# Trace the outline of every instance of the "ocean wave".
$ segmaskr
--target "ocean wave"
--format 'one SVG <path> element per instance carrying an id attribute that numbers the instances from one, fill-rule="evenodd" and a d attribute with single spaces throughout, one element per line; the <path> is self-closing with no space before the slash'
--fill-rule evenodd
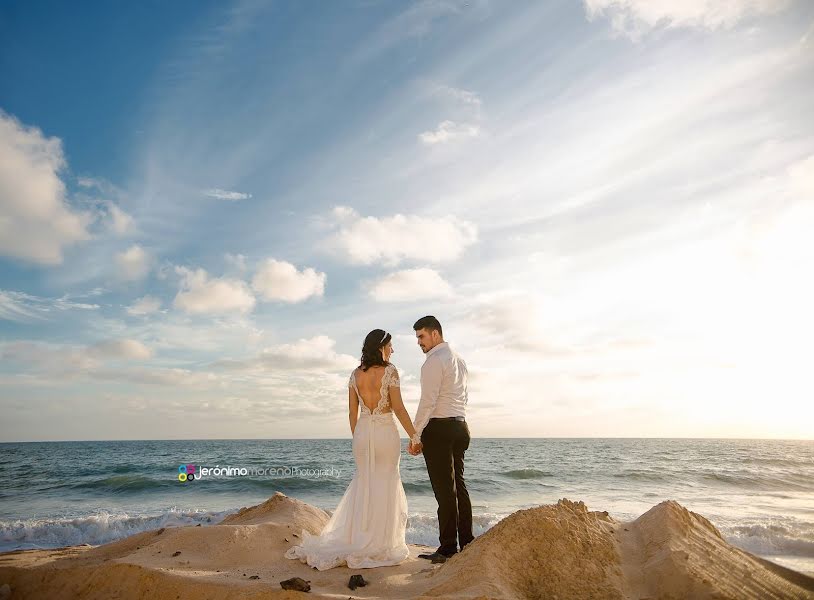
<path id="1" fill-rule="evenodd" d="M 24 549 L 43 549 L 84 544 L 101 545 L 138 533 L 164 527 L 218 524 L 225 516 L 235 513 L 236 509 L 217 512 L 198 510 L 172 510 L 156 515 L 131 515 L 126 513 L 116 514 L 104 511 L 94 515 L 71 518 L 45 519 L 32 519 L 8 521 L 0 520 L 0 551 Z M 424 513 L 415 513 L 408 516 L 406 536 L 408 543 L 438 546 L 438 524 L 436 514 Z M 473 517 L 473 532 L 476 536 L 482 534 L 507 515 L 497 513 L 475 513 Z M 327 509 L 329 516 L 333 512 Z"/>
<path id="2" fill-rule="evenodd" d="M 613 474 L 613 478 L 628 479 L 638 481 L 665 481 L 668 479 L 661 473 L 649 471 L 624 471 L 622 472 Z"/>
<path id="3" fill-rule="evenodd" d="M 122 474 L 141 471 L 142 469 L 141 465 L 131 464 L 119 464 L 114 466 L 110 469 L 113 473 Z"/>
<path id="4" fill-rule="evenodd" d="M 776 555 L 785 555 L 809 557 L 814 557 L 814 527 L 810 524 L 798 526 L 790 526 L 774 523 L 755 524 L 736 526 L 723 529 L 722 533 L 727 541 L 754 554 L 767 556 Z"/>
<path id="5" fill-rule="evenodd" d="M 431 483 L 428 481 L 425 483 L 408 482 L 402 481 L 405 492 L 432 492 Z"/>
<path id="6" fill-rule="evenodd" d="M 502 473 L 503 476 L 515 479 L 535 479 L 547 477 L 553 477 L 552 473 L 532 468 L 527 468 L 523 469 L 513 470 Z"/>
<path id="7" fill-rule="evenodd" d="M 796 468 L 809 466 L 810 464 L 804 457 L 796 458 L 778 458 L 756 457 L 749 457 L 744 459 L 745 462 L 754 464 L 784 467 L 789 467 Z"/>
<path id="8" fill-rule="evenodd" d="M 437 516 L 435 514 L 421 513 L 416 513 L 408 516 L 406 535 L 406 541 L 410 544 L 420 544 L 435 547 L 439 546 L 439 532 Z M 482 513 L 478 514 L 473 514 L 473 534 L 477 537 L 489 529 L 507 515 L 502 514 L 493 513 Z"/>
<path id="9" fill-rule="evenodd" d="M 798 474 L 778 473 L 759 474 L 753 471 L 746 471 L 742 470 L 733 472 L 711 472 L 700 474 L 702 480 L 725 484 L 735 487 L 754 490 L 777 491 L 787 490 L 814 491 L 814 481 L 810 478 Z"/>
<path id="10" fill-rule="evenodd" d="M 0 551 L 49 548 L 83 544 L 97 545 L 111 542 L 140 532 L 158 528 L 196 524 L 215 524 L 232 511 L 215 512 L 191 510 L 187 511 L 169 510 L 159 515 L 131 515 L 126 513 L 116 514 L 104 511 L 93 515 L 69 518 L 9 520 L 0 520 Z"/>
<path id="11" fill-rule="evenodd" d="M 98 491 L 114 494 L 136 492 L 147 490 L 153 490 L 167 487 L 178 483 L 177 479 L 157 479 L 141 475 L 115 475 L 107 477 L 86 481 L 81 481 L 67 485 L 72 489 Z"/>

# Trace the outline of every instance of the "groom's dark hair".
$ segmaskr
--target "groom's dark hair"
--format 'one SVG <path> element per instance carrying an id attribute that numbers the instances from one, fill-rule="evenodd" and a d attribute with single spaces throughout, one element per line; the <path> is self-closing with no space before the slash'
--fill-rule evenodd
<path id="1" fill-rule="evenodd" d="M 415 332 L 421 329 L 427 329 L 428 331 L 437 330 L 442 338 L 443 337 L 443 333 L 441 324 L 436 317 L 429 315 L 430 316 L 425 316 L 415 322 L 414 327 Z"/>

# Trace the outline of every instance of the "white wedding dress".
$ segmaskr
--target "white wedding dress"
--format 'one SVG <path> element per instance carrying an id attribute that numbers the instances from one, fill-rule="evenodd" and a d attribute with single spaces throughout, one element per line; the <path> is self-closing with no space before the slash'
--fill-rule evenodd
<path id="1" fill-rule="evenodd" d="M 389 387 L 399 387 L 398 373 L 394 365 L 388 365 L 383 376 L 378 403 L 372 413 L 361 398 L 355 378 L 356 369 L 351 375 L 347 386 L 354 389 L 359 399 L 361 413 L 353 434 L 352 447 L 356 468 L 353 478 L 331 517 L 319 535 L 314 535 L 303 529 L 301 544 L 290 547 L 285 554 L 286 558 L 299 560 L 323 571 L 343 564 L 353 569 L 397 565 L 409 557 L 409 549 L 405 540 L 408 506 L 400 474 L 401 442 L 394 415 L 390 408 Z"/>

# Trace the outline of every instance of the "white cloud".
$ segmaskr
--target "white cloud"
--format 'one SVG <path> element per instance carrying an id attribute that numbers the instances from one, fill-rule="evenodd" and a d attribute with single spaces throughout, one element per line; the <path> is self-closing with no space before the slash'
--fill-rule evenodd
<path id="1" fill-rule="evenodd" d="M 232 355 L 237 352 L 253 351 L 265 345 L 266 332 L 256 326 L 250 315 L 231 313 L 219 315 L 207 315 L 202 318 L 196 315 L 189 315 L 181 311 L 162 311 L 159 317 L 141 320 L 127 324 L 126 332 L 132 337 L 149 340 L 152 347 L 173 352 L 178 352 L 187 357 L 200 354 Z M 115 326 L 105 326 L 109 330 Z"/>
<path id="2" fill-rule="evenodd" d="M 322 296 L 324 291 L 326 275 L 311 268 L 298 271 L 296 267 L 290 263 L 269 258 L 260 265 L 252 281 L 252 288 L 266 300 L 277 300 L 292 303 L 301 302 L 312 296 Z"/>
<path id="3" fill-rule="evenodd" d="M 55 265 L 63 263 L 63 248 L 92 237 L 87 230 L 93 219 L 92 214 L 73 211 L 65 201 L 65 185 L 59 175 L 66 165 L 60 140 L 56 137 L 46 138 L 38 128 L 24 126 L 16 119 L 0 110 L 0 254 L 44 265 Z"/>
<path id="4" fill-rule="evenodd" d="M 155 385 L 175 388 L 180 386 L 204 390 L 210 389 L 222 383 L 219 377 L 213 373 L 197 371 L 179 368 L 138 368 L 126 370 L 116 370 L 104 369 L 91 372 L 90 374 L 94 379 L 106 381 L 123 381 L 140 385 Z"/>
<path id="5" fill-rule="evenodd" d="M 600 17 L 608 17 L 615 31 L 637 38 L 647 30 L 662 27 L 692 27 L 710 30 L 721 29 L 730 29 L 742 20 L 752 17 L 777 12 L 788 6 L 788 0 L 584 0 L 585 8 L 589 19 Z"/>
<path id="6" fill-rule="evenodd" d="M 479 125 L 468 123 L 459 123 L 449 120 L 443 120 L 434 131 L 425 131 L 418 136 L 422 143 L 426 145 L 433 145 L 452 141 L 458 139 L 475 137 L 479 135 L 480 129 Z"/>
<path id="7" fill-rule="evenodd" d="M 192 314 L 211 314 L 231 312 L 247 313 L 253 310 L 256 301 L 247 284 L 241 280 L 229 278 L 220 278 L 210 279 L 206 271 L 202 269 L 191 270 L 185 267 L 175 267 L 176 273 L 182 276 L 181 288 L 174 300 L 174 306 Z"/>
<path id="8" fill-rule="evenodd" d="M 91 356 L 102 359 L 116 358 L 138 360 L 145 360 L 153 357 L 153 352 L 139 341 L 130 339 L 116 339 L 99 342 L 87 348 Z"/>
<path id="9" fill-rule="evenodd" d="M 339 231 L 328 242 L 329 246 L 340 251 L 352 262 L 358 264 L 371 264 L 380 261 L 392 267 L 405 259 L 436 263 L 453 261 L 460 257 L 466 248 L 477 241 L 477 228 L 473 223 L 450 216 L 431 218 L 398 214 L 385 218 L 361 217 L 351 208 L 340 206 L 333 209 L 334 218 L 339 222 Z"/>
<path id="10" fill-rule="evenodd" d="M 78 186 L 87 191 L 77 193 L 77 199 L 91 204 L 96 219 L 105 223 L 107 228 L 115 234 L 120 236 L 131 235 L 138 232 L 133 217 L 122 209 L 119 205 L 126 198 L 126 194 L 112 183 L 102 178 L 78 177 L 76 181 Z M 90 190 L 94 190 L 103 197 L 92 196 Z"/>
<path id="11" fill-rule="evenodd" d="M 219 361 L 212 366 L 223 368 L 238 370 L 303 371 L 349 371 L 358 366 L 359 361 L 350 355 L 338 354 L 334 349 L 335 341 L 324 334 L 307 339 L 301 339 L 292 344 L 282 344 L 264 349 L 258 356 L 245 360 L 227 360 Z"/>
<path id="12" fill-rule="evenodd" d="M 116 254 L 115 259 L 117 270 L 117 276 L 121 279 L 128 281 L 138 280 L 142 279 L 148 274 L 150 267 L 151 259 L 149 255 L 141 246 L 135 244 L 123 252 Z"/>
<path id="13" fill-rule="evenodd" d="M 105 340 L 89 346 L 57 345 L 24 340 L 5 343 L 0 343 L 0 359 L 17 363 L 19 367 L 18 378 L 36 374 L 36 381 L 42 384 L 61 385 L 78 380 L 114 381 L 142 385 L 155 385 L 173 387 L 190 387 L 198 389 L 209 389 L 220 384 L 221 380 L 215 373 L 170 367 L 126 367 L 127 361 L 142 361 L 152 358 L 154 352 L 139 341 L 130 339 Z M 108 363 L 120 363 L 112 368 L 106 367 Z"/>
<path id="14" fill-rule="evenodd" d="M 417 268 L 398 271 L 384 276 L 374 284 L 369 293 L 371 298 L 377 301 L 384 302 L 421 301 L 431 299 L 448 298 L 454 295 L 451 287 L 440 275 L 436 270 L 425 268 Z"/>
<path id="15" fill-rule="evenodd" d="M 128 314 L 135 316 L 141 316 L 154 313 L 160 310 L 161 304 L 161 300 L 157 298 L 148 295 L 139 299 L 126 309 Z"/>
<path id="16" fill-rule="evenodd" d="M 0 357 L 5 361 L 12 361 L 31 368 L 59 371 L 66 370 L 78 370 L 91 368 L 97 365 L 98 361 L 89 354 L 87 347 L 79 346 L 70 346 L 56 345 L 30 341 L 14 341 L 0 345 Z"/>
<path id="17" fill-rule="evenodd" d="M 132 339 L 112 339 L 98 342 L 90 346 L 76 345 L 62 345 L 23 340 L 10 342 L 0 345 L 0 358 L 18 363 L 28 368 L 56 373 L 66 373 L 73 377 L 79 371 L 86 371 L 98 368 L 105 362 L 113 360 L 147 360 L 153 356 L 153 352 L 142 343 Z"/>
<path id="18" fill-rule="evenodd" d="M 237 201 L 247 199 L 252 197 L 252 194 L 218 189 L 208 189 L 203 192 L 205 196 L 221 200 Z"/>
<path id="19" fill-rule="evenodd" d="M 110 229 L 115 233 L 122 236 L 131 234 L 136 232 L 135 223 L 131 215 L 128 214 L 112 202 L 108 202 L 107 205 L 109 224 Z"/>

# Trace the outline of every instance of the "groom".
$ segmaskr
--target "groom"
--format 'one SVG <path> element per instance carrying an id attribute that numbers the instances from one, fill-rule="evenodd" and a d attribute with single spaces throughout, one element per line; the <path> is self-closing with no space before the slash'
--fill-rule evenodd
<path id="1" fill-rule="evenodd" d="M 471 503 L 464 479 L 464 454 L 470 444 L 470 434 L 465 418 L 465 407 L 467 403 L 467 368 L 463 359 L 444 342 L 441 324 L 434 316 L 425 316 L 413 324 L 418 344 L 426 356 L 421 372 L 421 396 L 414 424 L 420 443 L 410 443 L 408 450 L 411 455 L 423 454 L 438 507 L 439 536 L 440 546 L 434 553 L 418 555 L 436 562 L 444 560 L 458 551 L 456 540 L 460 543 L 461 550 L 473 540 Z"/>

